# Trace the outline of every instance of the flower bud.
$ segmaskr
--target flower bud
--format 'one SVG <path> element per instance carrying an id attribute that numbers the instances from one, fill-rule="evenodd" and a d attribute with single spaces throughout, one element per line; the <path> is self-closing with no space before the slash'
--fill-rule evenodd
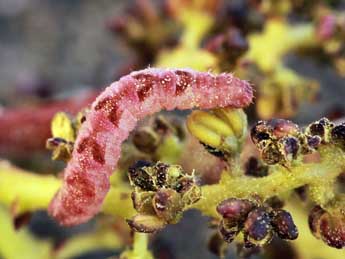
<path id="1" fill-rule="evenodd" d="M 279 209 L 272 212 L 271 221 L 273 228 L 273 229 L 281 239 L 285 239 L 292 240 L 296 239 L 298 236 L 298 231 L 296 225 L 295 225 L 291 216 L 290 213 L 284 210 Z"/>
<path id="2" fill-rule="evenodd" d="M 137 212 L 145 214 L 154 214 L 154 209 L 152 205 L 152 200 L 155 194 L 155 192 L 149 191 L 140 192 L 134 191 L 131 196 L 134 208 Z"/>
<path id="3" fill-rule="evenodd" d="M 67 140 L 60 138 L 57 137 L 53 138 L 49 138 L 46 143 L 46 148 L 53 151 L 52 155 L 52 159 L 55 160 L 61 160 L 67 162 L 71 159 L 74 145 L 73 142 L 65 141 Z"/>
<path id="4" fill-rule="evenodd" d="M 231 222 L 240 223 L 244 222 L 249 212 L 254 208 L 254 204 L 250 201 L 245 199 L 230 198 L 228 199 L 223 201 L 216 207 L 217 211 L 227 222 Z"/>
<path id="5" fill-rule="evenodd" d="M 247 218 L 244 224 L 244 233 L 245 245 L 246 247 L 257 246 L 262 246 L 270 242 L 272 238 L 272 234 L 271 219 L 267 211 L 264 208 L 260 207 L 256 208 L 249 213 Z"/>
<path id="6" fill-rule="evenodd" d="M 298 125 L 297 125 L 292 122 L 288 120 L 280 119 L 270 119 L 272 120 L 264 121 L 260 121 L 253 127 L 251 131 L 251 135 L 252 141 L 256 144 L 262 141 L 263 140 L 276 139 L 280 139 L 286 136 L 298 136 L 298 135 L 300 131 Z"/>
<path id="7" fill-rule="evenodd" d="M 142 161 L 140 160 L 136 162 L 134 166 L 130 167 L 128 172 L 130 181 L 132 185 L 136 186 L 146 191 L 152 191 L 156 190 L 156 187 L 151 174 L 151 170 L 150 166 L 152 166 L 152 163 L 146 161 Z"/>
<path id="8" fill-rule="evenodd" d="M 165 222 L 170 223 L 174 223 L 178 221 L 181 215 L 184 205 L 182 202 L 181 195 L 174 190 L 173 189 L 169 189 L 161 188 L 155 194 L 152 201 L 153 207 L 157 216 L 165 221 Z"/>
<path id="9" fill-rule="evenodd" d="M 260 121 L 252 128 L 251 132 L 251 136 L 252 140 L 259 150 L 260 150 L 263 161 L 268 164 L 274 164 L 279 163 L 285 166 L 289 166 L 291 164 L 292 160 L 296 159 L 301 149 L 300 138 L 302 134 L 301 133 L 297 125 L 288 120 L 278 119 L 274 119 L 267 121 Z"/>
<path id="10" fill-rule="evenodd" d="M 236 223 L 230 223 L 226 220 L 222 220 L 219 225 L 219 226 L 218 230 L 220 234 L 225 242 L 230 243 L 233 241 L 240 231 L 241 230 L 240 226 Z"/>
<path id="11" fill-rule="evenodd" d="M 315 237 L 320 238 L 328 245 L 339 249 L 345 247 L 345 217 L 344 213 L 341 208 L 337 210 L 332 210 L 330 213 L 319 206 L 315 206 L 312 210 L 309 215 L 309 226 L 311 230 Z"/>
<path id="12" fill-rule="evenodd" d="M 338 125 L 334 127 L 331 131 L 331 135 L 333 142 L 338 143 L 342 145 L 342 147 L 345 147 L 345 123 Z"/>
<path id="13" fill-rule="evenodd" d="M 308 136 L 319 136 L 321 139 L 322 143 L 329 143 L 330 141 L 330 133 L 334 125 L 326 118 L 322 118 L 322 119 L 312 123 L 306 128 L 305 133 Z"/>
<path id="14" fill-rule="evenodd" d="M 182 200 L 185 206 L 188 206 L 193 204 L 200 200 L 200 199 L 202 196 L 201 190 L 200 186 L 199 186 L 194 183 L 191 187 L 185 190 L 182 194 Z"/>
<path id="15" fill-rule="evenodd" d="M 210 153 L 220 157 L 230 156 L 240 150 L 244 141 L 246 133 L 247 123 L 245 114 L 241 109 L 221 108 L 223 109 L 216 109 L 210 112 L 199 111 L 195 111 L 188 117 L 187 126 L 192 135 L 194 135 L 206 148 Z"/>

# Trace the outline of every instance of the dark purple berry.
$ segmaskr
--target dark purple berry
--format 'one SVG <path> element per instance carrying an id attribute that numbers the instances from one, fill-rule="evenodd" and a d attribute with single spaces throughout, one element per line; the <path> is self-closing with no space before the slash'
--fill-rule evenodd
<path id="1" fill-rule="evenodd" d="M 254 204 L 251 201 L 243 199 L 230 198 L 221 202 L 216 208 L 218 213 L 225 219 L 229 222 L 234 222 L 239 223 L 243 222 L 246 218 L 249 212 L 254 208 Z"/>
<path id="2" fill-rule="evenodd" d="M 293 240 L 297 238 L 298 236 L 298 231 L 296 225 L 295 225 L 291 216 L 290 213 L 284 210 L 274 210 L 272 213 L 272 225 L 274 230 L 280 238 L 284 239 Z"/>
<path id="3" fill-rule="evenodd" d="M 256 246 L 262 246 L 270 242 L 272 238 L 272 232 L 271 219 L 269 214 L 264 207 L 260 207 L 251 211 L 248 215 L 247 219 L 244 224 L 244 230 L 243 228 L 244 233 L 245 243 L 246 247 L 250 247 L 251 245 Z"/>

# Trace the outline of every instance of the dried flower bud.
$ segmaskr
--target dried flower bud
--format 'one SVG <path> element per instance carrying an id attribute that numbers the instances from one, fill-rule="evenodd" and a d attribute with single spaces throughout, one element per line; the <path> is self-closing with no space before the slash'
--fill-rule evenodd
<path id="1" fill-rule="evenodd" d="M 182 195 L 182 200 L 185 206 L 188 206 L 193 204 L 200 200 L 200 199 L 202 195 L 200 186 L 199 186 L 194 183 L 191 187 L 185 190 Z"/>
<path id="2" fill-rule="evenodd" d="M 331 131 L 331 135 L 333 142 L 341 144 L 343 146 L 345 146 L 345 123 L 343 123 L 343 124 L 335 126 Z"/>
<path id="3" fill-rule="evenodd" d="M 301 142 L 302 134 L 299 129 L 298 126 L 290 121 L 281 119 L 273 119 L 268 121 L 260 121 L 252 128 L 251 133 L 251 137 L 254 143 L 261 152 L 261 156 L 264 162 L 268 164 L 274 164 L 279 163 L 285 166 L 290 166 L 291 162 L 296 159 L 301 149 Z"/>
<path id="4" fill-rule="evenodd" d="M 256 144 L 262 141 L 263 140 L 276 139 L 280 139 L 286 136 L 298 136 L 298 135 L 300 131 L 298 125 L 297 125 L 292 122 L 288 120 L 280 119 L 270 119 L 272 120 L 264 121 L 260 121 L 253 127 L 251 131 L 251 135 L 252 141 Z"/>
<path id="5" fill-rule="evenodd" d="M 281 154 L 281 151 L 280 151 L 278 146 L 271 142 L 264 148 L 261 150 L 261 154 L 262 160 L 266 163 L 270 165 L 278 163 L 283 160 L 283 154 Z"/>
<path id="6" fill-rule="evenodd" d="M 230 223 L 226 220 L 222 220 L 219 225 L 219 226 L 218 230 L 220 234 L 225 242 L 230 243 L 233 241 L 240 231 L 241 230 L 240 226 L 236 223 Z"/>
<path id="7" fill-rule="evenodd" d="M 181 195 L 174 190 L 173 189 L 169 189 L 161 188 L 156 193 L 152 201 L 152 202 L 156 215 L 163 220 L 168 223 L 176 223 L 180 218 L 184 205 L 182 202 Z"/>
<path id="8" fill-rule="evenodd" d="M 128 225 L 135 231 L 137 232 L 148 233 L 152 233 L 157 231 L 161 229 L 165 226 L 165 222 L 157 217 L 152 215 L 139 214 L 135 216 L 130 220 L 127 220 Z"/>
<path id="9" fill-rule="evenodd" d="M 132 184 L 133 185 L 139 187 L 144 190 L 147 191 L 152 191 L 156 190 L 156 187 L 150 173 L 150 166 L 152 166 L 152 163 L 145 161 L 140 160 L 136 162 L 134 166 L 130 167 L 128 172 L 129 174 L 129 178 Z"/>
<path id="10" fill-rule="evenodd" d="M 52 155 L 52 159 L 55 160 L 59 160 L 63 161 L 68 162 L 72 156 L 72 155 L 74 144 L 73 142 L 65 141 L 67 140 L 60 138 L 57 137 L 53 138 L 49 138 L 46 143 L 46 148 L 53 151 Z"/>
<path id="11" fill-rule="evenodd" d="M 341 209 L 336 211 L 332 210 L 332 214 L 328 212 L 319 206 L 315 206 L 312 210 L 309 215 L 309 226 L 313 234 L 318 238 L 320 238 L 328 245 L 339 249 L 345 247 L 345 217 Z"/>
<path id="12" fill-rule="evenodd" d="M 322 118 L 322 119 L 312 123 L 306 128 L 305 133 L 308 136 L 318 136 L 320 137 L 322 142 L 325 143 L 329 143 L 330 141 L 330 132 L 332 129 L 334 125 L 326 118 Z"/>
<path id="13" fill-rule="evenodd" d="M 296 239 L 298 236 L 298 231 L 296 225 L 295 225 L 291 216 L 290 213 L 284 210 L 278 209 L 280 210 L 274 210 L 271 217 L 272 219 L 271 223 L 273 227 L 273 229 L 281 239 L 285 239 L 292 240 Z"/>
<path id="14" fill-rule="evenodd" d="M 256 208 L 249 213 L 247 219 L 244 224 L 244 233 L 245 245 L 246 247 L 257 246 L 262 246 L 270 242 L 273 236 L 271 223 L 271 219 L 269 213 L 262 207 L 258 207 L 260 208 Z"/>
<path id="15" fill-rule="evenodd" d="M 297 138 L 293 137 L 285 137 L 281 139 L 280 142 L 282 146 L 282 153 L 283 153 L 286 160 L 291 161 L 297 158 L 297 156 L 299 149 L 299 142 Z"/>
<path id="16" fill-rule="evenodd" d="M 228 222 L 232 222 L 239 223 L 244 222 L 249 212 L 254 208 L 254 204 L 250 201 L 245 199 L 229 198 L 229 199 L 222 201 L 216 208 L 218 213 Z"/>
<path id="17" fill-rule="evenodd" d="M 134 191 L 131 196 L 134 208 L 137 212 L 145 214 L 154 214 L 154 209 L 152 204 L 152 200 L 155 194 L 155 192 L 149 191 L 140 192 Z"/>

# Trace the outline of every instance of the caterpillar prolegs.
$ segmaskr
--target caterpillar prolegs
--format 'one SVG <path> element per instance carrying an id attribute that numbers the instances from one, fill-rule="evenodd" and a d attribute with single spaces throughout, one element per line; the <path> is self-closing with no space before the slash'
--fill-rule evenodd
<path id="1" fill-rule="evenodd" d="M 198 108 L 205 109 L 220 107 L 233 107 L 238 108 L 247 106 L 252 102 L 253 92 L 249 83 L 226 73 L 216 75 L 206 72 L 197 72 L 190 69 L 163 69 L 150 68 L 134 72 L 113 83 L 100 94 L 92 105 L 78 134 L 72 156 L 64 172 L 64 178 L 63 185 L 54 198 L 49 207 L 49 213 L 64 225 L 75 225 L 85 222 L 91 218 L 99 211 L 103 201 L 110 187 L 109 178 L 116 167 L 120 154 L 121 144 L 135 127 L 138 120 L 161 110 L 186 109 Z"/>

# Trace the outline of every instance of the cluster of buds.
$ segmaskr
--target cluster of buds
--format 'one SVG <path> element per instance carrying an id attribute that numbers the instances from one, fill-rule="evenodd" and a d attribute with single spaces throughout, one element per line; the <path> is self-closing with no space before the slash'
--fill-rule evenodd
<path id="1" fill-rule="evenodd" d="M 251 138 L 253 142 L 261 152 L 261 156 L 264 162 L 268 164 L 273 164 L 280 163 L 285 166 L 289 166 L 292 161 L 297 158 L 297 156 L 301 150 L 300 145 L 300 140 L 301 132 L 298 126 L 290 121 L 281 119 L 274 119 L 266 121 L 260 121 L 252 128 L 251 133 Z"/>
<path id="2" fill-rule="evenodd" d="M 133 217 L 128 223 L 132 229 L 138 232 L 142 232 L 149 233 L 154 232 L 162 228 L 167 224 L 174 224 L 179 221 L 185 208 L 190 205 L 198 201 L 201 197 L 201 188 L 196 184 L 196 180 L 193 174 L 189 175 L 184 172 L 180 166 L 176 165 L 170 165 L 159 162 L 155 164 L 144 161 L 138 161 L 134 166 L 130 168 L 128 173 L 131 185 L 135 188 L 132 194 L 133 205 L 138 214 Z"/>
<path id="3" fill-rule="evenodd" d="M 247 119 L 245 114 L 242 109 L 220 108 L 221 109 L 216 109 L 209 112 L 201 111 L 195 111 L 187 118 L 187 126 L 190 133 L 198 139 L 205 147 L 208 152 L 225 160 L 228 160 L 232 157 L 240 153 L 245 139 L 247 126 Z"/>
<path id="4" fill-rule="evenodd" d="M 85 116 L 83 112 L 78 113 L 75 118 L 73 118 L 67 114 L 62 112 L 58 112 L 52 119 L 51 126 L 52 138 L 49 138 L 46 143 L 46 148 L 52 151 L 52 160 L 61 160 L 67 162 L 70 160 L 72 153 L 74 145 L 75 140 L 81 125 L 85 120 Z"/>
<path id="5" fill-rule="evenodd" d="M 289 212 L 286 211 L 277 206 L 270 207 L 268 204 L 260 205 L 245 199 L 230 198 L 220 203 L 217 207 L 217 211 L 222 217 L 219 227 L 219 232 L 220 234 L 226 242 L 231 243 L 242 230 L 244 237 L 244 246 L 248 248 L 258 246 L 260 247 L 269 243 L 272 239 L 274 232 L 280 239 L 295 240 L 298 236 L 298 231 Z"/>
<path id="6" fill-rule="evenodd" d="M 323 144 L 331 144 L 340 145 L 341 148 L 345 148 L 345 124 L 335 125 L 326 118 L 323 118 L 308 125 L 304 131 L 300 130 L 298 126 L 290 121 L 281 119 L 274 119 L 266 121 L 260 121 L 251 129 L 251 137 L 253 142 L 261 153 L 263 161 L 268 164 L 281 164 L 287 167 L 289 167 L 293 161 L 297 159 L 299 154 L 307 154 L 317 150 L 318 147 Z"/>
<path id="7" fill-rule="evenodd" d="M 314 236 L 324 241 L 328 245 L 340 249 L 345 247 L 345 217 L 344 206 L 343 202 L 337 201 L 329 207 L 325 209 L 319 206 L 315 206 L 311 211 L 309 215 L 309 226 Z"/>

